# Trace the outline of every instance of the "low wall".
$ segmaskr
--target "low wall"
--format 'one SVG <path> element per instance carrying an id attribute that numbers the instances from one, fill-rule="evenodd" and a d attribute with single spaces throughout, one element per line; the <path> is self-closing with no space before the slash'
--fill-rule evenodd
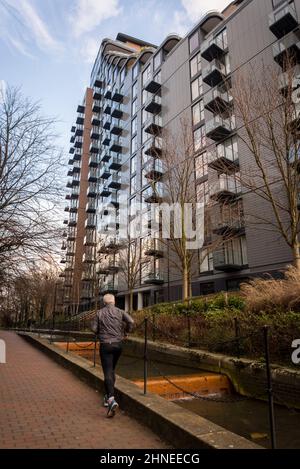
<path id="1" fill-rule="evenodd" d="M 169 442 L 174 448 L 189 449 L 262 449 L 261 447 L 211 422 L 156 395 L 149 393 L 145 396 L 135 384 L 124 378 L 118 376 L 116 388 L 116 394 L 121 406 L 131 415 L 140 422 L 149 427 L 164 440 Z M 46 340 L 29 333 L 19 333 L 23 338 L 47 354 L 57 362 L 67 368 L 91 386 L 104 392 L 104 384 L 102 372 L 98 365 L 94 368 L 89 361 L 74 354 L 63 351 L 51 344 Z M 139 348 L 141 344 L 137 342 L 128 344 Z"/>
<path id="2" fill-rule="evenodd" d="M 155 360 L 171 364 L 196 368 L 207 371 L 225 374 L 231 381 L 236 391 L 240 394 L 246 396 L 252 396 L 264 400 L 266 399 L 266 392 L 267 386 L 266 375 L 266 371 L 264 363 L 244 358 L 240 359 L 220 354 L 211 353 L 206 351 L 191 349 L 163 343 L 149 341 L 148 346 L 149 358 Z M 280 404 L 284 404 L 295 408 L 300 409 L 300 371 L 279 366 L 272 365 L 272 372 L 273 388 L 275 395 L 275 401 Z M 144 343 L 143 339 L 135 338 L 130 338 L 126 343 L 126 353 L 133 356 L 140 355 L 142 356 L 144 352 Z"/>

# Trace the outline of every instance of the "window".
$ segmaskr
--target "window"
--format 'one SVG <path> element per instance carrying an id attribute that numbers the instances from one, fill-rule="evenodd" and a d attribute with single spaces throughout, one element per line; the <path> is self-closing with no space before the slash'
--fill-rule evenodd
<path id="1" fill-rule="evenodd" d="M 150 78 L 151 76 L 151 68 L 149 64 L 143 72 L 142 75 L 142 85 L 144 86 Z"/>
<path id="2" fill-rule="evenodd" d="M 136 114 L 137 110 L 137 99 L 135 99 L 132 103 L 132 116 L 134 116 Z"/>
<path id="3" fill-rule="evenodd" d="M 201 100 L 195 105 L 194 105 L 192 109 L 193 123 L 194 126 L 200 123 L 204 118 L 204 105 L 203 100 Z"/>
<path id="4" fill-rule="evenodd" d="M 132 120 L 131 125 L 131 131 L 132 135 L 136 133 L 137 131 L 137 117 L 136 117 Z"/>
<path id="5" fill-rule="evenodd" d="M 121 72 L 120 77 L 120 82 L 123 83 L 124 79 L 125 81 L 126 71 L 126 67 L 124 67 Z"/>
<path id="6" fill-rule="evenodd" d="M 206 181 L 202 183 L 197 185 L 197 190 L 196 188 L 197 196 L 197 201 L 198 203 L 207 204 L 209 201 L 209 190 L 208 181 Z"/>
<path id="7" fill-rule="evenodd" d="M 133 80 L 137 78 L 139 70 L 139 63 L 137 62 L 134 66 L 132 70 L 132 74 Z"/>
<path id="8" fill-rule="evenodd" d="M 196 74 L 197 74 L 200 72 L 201 68 L 201 56 L 200 51 L 190 62 L 190 74 L 192 79 Z"/>
<path id="9" fill-rule="evenodd" d="M 137 180 L 135 175 L 131 178 L 130 183 L 130 195 L 132 195 L 136 192 L 137 186 Z"/>
<path id="10" fill-rule="evenodd" d="M 132 154 L 135 153 L 136 149 L 137 151 L 137 138 L 136 136 L 132 138 L 131 145 L 131 152 Z"/>
<path id="11" fill-rule="evenodd" d="M 205 283 L 201 283 L 200 286 L 200 294 L 202 295 L 206 295 L 215 293 L 215 291 L 214 282 L 207 282 Z M 208 270 L 211 271 L 214 269 L 212 268 Z M 211 255 L 210 257 L 212 257 Z"/>
<path id="12" fill-rule="evenodd" d="M 149 184 L 149 182 L 148 178 L 146 178 L 145 174 L 147 174 L 147 171 L 144 167 L 141 172 L 141 176 L 142 186 L 143 188 L 144 186 Z"/>
<path id="13" fill-rule="evenodd" d="M 202 178 L 208 174 L 208 161 L 207 154 L 208 153 L 204 152 L 195 159 L 195 165 L 196 175 L 196 179 Z"/>
<path id="14" fill-rule="evenodd" d="M 204 148 L 206 144 L 206 137 L 205 130 L 205 126 L 201 126 L 201 127 L 194 131 L 194 147 L 195 151 L 198 151 Z"/>
<path id="15" fill-rule="evenodd" d="M 189 39 L 189 45 L 190 53 L 192 53 L 195 49 L 199 47 L 199 35 L 197 30 Z"/>
<path id="16" fill-rule="evenodd" d="M 191 86 L 192 92 L 192 99 L 193 101 L 198 98 L 203 94 L 203 85 L 202 76 L 200 75 L 197 79 L 193 81 Z"/>
<path id="17" fill-rule="evenodd" d="M 161 64 L 162 60 L 161 50 L 159 53 L 155 55 L 154 60 L 154 70 L 157 70 Z"/>
<path id="18" fill-rule="evenodd" d="M 132 87 L 132 99 L 136 98 L 137 96 L 137 88 L 138 90 L 137 82 L 135 82 Z"/>
<path id="19" fill-rule="evenodd" d="M 161 83 L 161 71 L 159 71 L 154 77 L 155 82 L 160 83 Z"/>
<path id="20" fill-rule="evenodd" d="M 151 158 L 151 156 L 144 153 L 144 149 L 143 147 L 142 154 L 142 165 L 144 166 Z"/>
<path id="21" fill-rule="evenodd" d="M 202 251 L 200 255 L 200 273 L 209 272 L 213 271 L 213 256 L 212 252 L 204 251 Z M 202 283 L 201 288 L 203 284 Z M 203 293 L 202 293 L 200 294 L 205 294 Z"/>
<path id="22" fill-rule="evenodd" d="M 149 119 L 150 115 L 151 114 L 144 110 L 143 108 L 142 113 L 142 124 L 143 124 Z"/>
<path id="23" fill-rule="evenodd" d="M 149 97 L 152 94 L 148 92 L 149 91 L 143 90 L 142 95 L 142 104 L 144 105 L 147 101 Z"/>
<path id="24" fill-rule="evenodd" d="M 136 169 L 136 158 L 137 157 L 133 156 L 130 161 L 130 170 L 131 174 L 135 173 Z"/>
<path id="25" fill-rule="evenodd" d="M 142 133 L 142 144 L 143 144 L 152 136 L 149 133 L 145 132 L 145 128 L 143 128 Z"/>

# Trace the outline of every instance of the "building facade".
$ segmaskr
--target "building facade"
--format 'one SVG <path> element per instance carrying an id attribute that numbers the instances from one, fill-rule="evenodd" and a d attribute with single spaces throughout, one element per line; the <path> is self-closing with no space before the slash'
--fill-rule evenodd
<path id="1" fill-rule="evenodd" d="M 277 234 L 260 230 L 248 225 L 244 214 L 255 208 L 256 212 L 264 209 L 261 201 L 254 193 L 244 193 L 239 181 L 239 173 L 252 158 L 239 136 L 239 124 L 235 117 L 234 104 L 230 91 L 230 83 L 234 83 L 235 72 L 242 67 L 257 63 L 258 58 L 284 74 L 283 56 L 291 50 L 300 61 L 300 34 L 299 30 L 300 0 L 239 0 L 231 3 L 222 13 L 209 11 L 185 38 L 170 34 L 159 47 L 119 33 L 116 40 L 105 39 L 102 43 L 91 74 L 91 80 L 73 128 L 69 176 L 68 213 L 64 263 L 65 302 L 71 304 L 84 303 L 87 309 L 96 297 L 106 292 L 115 292 L 121 306 L 128 307 L 128 284 L 125 273 L 120 271 L 120 253 L 126 249 L 118 234 L 120 224 L 118 208 L 121 202 L 128 207 L 129 219 L 135 216 L 134 207 L 142 201 L 145 212 L 151 212 L 151 204 L 164 195 L 164 166 L 160 158 L 162 150 L 162 137 L 164 129 L 175 132 L 182 118 L 190 122 L 194 138 L 195 190 L 198 201 L 211 207 L 211 237 L 225 240 L 213 251 L 209 251 L 205 257 L 199 255 L 193 270 L 192 295 L 198 295 L 236 289 L 243 280 L 268 272 L 277 275 L 292 259 L 291 251 Z M 166 247 L 146 235 L 140 242 L 142 261 L 134 286 L 134 309 L 163 301 L 174 301 L 181 298 L 181 281 L 179 273 L 170 264 Z M 223 234 L 229 230 L 234 236 L 226 241 Z M 117 210 L 111 215 L 109 207 L 113 207 Z"/>

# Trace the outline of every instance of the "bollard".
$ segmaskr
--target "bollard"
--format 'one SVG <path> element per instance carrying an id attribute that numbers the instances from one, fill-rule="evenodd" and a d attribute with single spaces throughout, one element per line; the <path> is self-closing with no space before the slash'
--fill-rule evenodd
<path id="1" fill-rule="evenodd" d="M 148 358 L 147 354 L 148 350 L 147 351 L 148 333 L 148 318 L 146 317 L 144 321 L 144 395 L 146 395 L 147 391 L 147 386 L 148 368 Z"/>
<path id="2" fill-rule="evenodd" d="M 235 333 L 236 343 L 235 341 L 236 347 L 236 354 L 237 358 L 240 358 L 240 333 L 239 322 L 237 317 L 235 317 L 234 320 L 235 329 Z"/>
<path id="3" fill-rule="evenodd" d="M 96 365 L 96 352 L 97 342 L 97 338 L 95 334 L 94 345 L 94 368 Z"/>
<path id="4" fill-rule="evenodd" d="M 191 347 L 191 325 L 190 316 L 188 312 L 187 313 L 187 317 L 188 333 L 188 347 Z"/>
<path id="5" fill-rule="evenodd" d="M 272 381 L 269 352 L 269 326 L 264 326 L 263 329 L 264 336 L 265 358 L 266 365 L 267 381 L 267 386 L 269 410 L 269 419 L 270 425 L 271 441 L 272 449 L 276 449 L 276 431 L 275 424 L 274 403 L 273 394 Z"/>

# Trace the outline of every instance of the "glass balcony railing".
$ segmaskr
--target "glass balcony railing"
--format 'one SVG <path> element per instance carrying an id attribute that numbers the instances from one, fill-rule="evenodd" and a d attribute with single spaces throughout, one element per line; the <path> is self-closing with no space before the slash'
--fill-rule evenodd
<path id="1" fill-rule="evenodd" d="M 286 1 L 272 12 L 269 16 L 269 27 L 273 34 L 279 39 L 295 29 L 298 25 L 298 20 L 297 15 L 294 4 Z"/>

